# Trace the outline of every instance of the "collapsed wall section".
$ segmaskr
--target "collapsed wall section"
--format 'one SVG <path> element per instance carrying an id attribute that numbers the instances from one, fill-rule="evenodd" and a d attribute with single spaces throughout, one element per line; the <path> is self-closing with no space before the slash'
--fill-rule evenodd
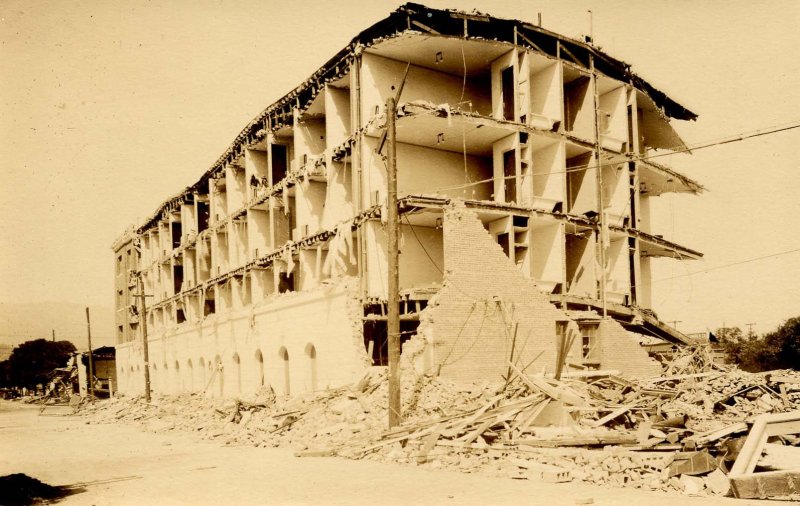
<path id="1" fill-rule="evenodd" d="M 550 303 L 548 295 L 525 277 L 487 232 L 477 215 L 456 202 L 445 209 L 443 223 L 445 269 L 443 287 L 421 315 L 417 336 L 404 346 L 404 354 L 417 373 L 436 373 L 457 381 L 497 380 L 507 373 L 513 348 L 513 361 L 529 374 L 554 373 L 556 366 L 559 343 L 571 341 L 571 346 L 565 350 L 565 371 L 572 365 L 581 365 L 584 359 L 582 329 L 565 312 Z M 614 320 L 607 319 L 600 322 L 597 334 L 600 344 L 600 361 L 594 365 L 602 369 L 613 368 L 628 376 L 658 375 L 659 367 L 639 345 L 635 337 Z"/>
<path id="2" fill-rule="evenodd" d="M 659 375 L 662 370 L 661 365 L 656 360 L 652 359 L 641 345 L 635 334 L 629 332 L 617 322 L 612 319 L 607 319 L 600 322 L 599 326 L 600 346 L 600 361 L 603 369 L 623 371 L 627 376 L 642 377 Z"/>
<path id="3" fill-rule="evenodd" d="M 418 346 L 415 363 L 416 371 L 435 372 L 455 380 L 496 380 L 507 371 L 513 345 L 515 362 L 523 367 L 528 366 L 527 372 L 553 371 L 556 360 L 556 346 L 559 326 L 563 325 L 577 332 L 577 327 L 564 312 L 549 303 L 548 297 L 523 275 L 486 231 L 476 215 L 462 206 L 455 204 L 445 209 L 443 222 L 445 275 L 443 287 L 422 315 L 417 337 L 408 350 L 414 354 L 413 345 Z M 578 348 L 574 345 L 568 354 L 577 358 Z"/>

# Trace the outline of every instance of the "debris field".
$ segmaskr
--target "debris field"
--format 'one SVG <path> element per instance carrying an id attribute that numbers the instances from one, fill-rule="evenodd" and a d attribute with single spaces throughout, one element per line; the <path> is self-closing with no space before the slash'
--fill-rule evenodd
<path id="1" fill-rule="evenodd" d="M 80 406 L 87 423 L 136 422 L 153 431 L 191 431 L 224 444 L 293 448 L 298 456 L 338 456 L 355 459 L 374 459 L 515 478 L 562 482 L 577 480 L 598 484 L 700 495 L 730 495 L 729 474 L 756 416 L 800 410 L 800 372 L 790 370 L 750 373 L 713 363 L 700 349 L 689 349 L 667 363 L 663 375 L 634 381 L 617 376 L 614 371 L 567 372 L 559 379 L 527 374 L 510 362 L 507 375 L 499 383 L 459 384 L 434 376 L 402 376 L 403 424 L 387 431 L 387 381 L 385 368 L 373 368 L 356 384 L 283 400 L 266 387 L 253 399 L 231 400 L 215 399 L 196 394 L 157 398 L 147 405 L 141 398 L 120 398 Z M 760 471 L 800 469 L 800 438 L 788 434 L 771 438 L 757 457 Z M 754 496 L 769 496 L 769 491 L 758 489 Z"/>

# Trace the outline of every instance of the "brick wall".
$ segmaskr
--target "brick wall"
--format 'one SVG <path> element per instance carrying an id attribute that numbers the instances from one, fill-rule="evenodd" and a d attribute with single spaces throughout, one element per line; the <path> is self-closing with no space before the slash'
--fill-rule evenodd
<path id="1" fill-rule="evenodd" d="M 517 323 L 515 362 L 531 374 L 554 371 L 556 358 L 556 326 L 558 321 L 567 321 L 568 328 L 578 333 L 578 326 L 565 313 L 549 302 L 549 296 L 538 289 L 534 281 L 527 279 L 487 232 L 475 214 L 456 203 L 445 210 L 443 219 L 445 271 L 443 287 L 422 314 L 418 335 L 404 346 L 403 352 L 405 364 L 413 364 L 416 373 L 439 372 L 442 376 L 461 381 L 498 380 L 506 373 L 511 350 L 513 326 Z M 604 320 L 597 331 L 601 341 L 601 368 L 614 368 L 629 376 L 658 374 L 658 366 L 639 345 L 635 337 L 613 320 Z M 581 344 L 579 332 L 566 360 L 580 364 Z"/>
<path id="2" fill-rule="evenodd" d="M 487 232 L 475 214 L 458 205 L 445 209 L 444 224 L 445 281 L 442 288 L 422 317 L 418 338 L 406 348 L 416 357 L 415 364 L 418 371 L 439 371 L 442 376 L 457 380 L 497 380 L 506 373 L 511 352 L 513 327 L 517 324 L 515 356 L 519 365 L 528 366 L 527 373 L 553 372 L 556 355 L 556 322 L 568 320 L 566 314 L 551 304 L 546 294 L 538 290 L 533 282 L 526 279 Z M 572 351 L 573 361 L 577 356 L 579 343 L 575 343 Z M 576 331 L 578 326 L 570 323 Z"/>
<path id="3" fill-rule="evenodd" d="M 659 375 L 662 368 L 658 362 L 650 358 L 646 351 L 640 345 L 635 335 L 627 331 L 618 323 L 610 318 L 601 322 L 598 329 L 598 333 L 600 340 L 600 352 L 601 368 L 620 370 L 625 376 L 643 377 Z"/>

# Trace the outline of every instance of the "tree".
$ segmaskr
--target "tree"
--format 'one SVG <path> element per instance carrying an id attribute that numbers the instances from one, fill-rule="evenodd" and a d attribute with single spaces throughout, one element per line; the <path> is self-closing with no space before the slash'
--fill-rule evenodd
<path id="1" fill-rule="evenodd" d="M 748 339 L 745 338 L 739 327 L 720 327 L 715 331 L 715 335 L 725 351 L 728 363 L 741 364 L 745 350 L 748 346 Z"/>
<path id="2" fill-rule="evenodd" d="M 800 368 L 800 316 L 786 320 L 778 329 L 765 335 L 763 339 L 765 356 L 764 357 L 769 363 L 771 369 L 778 369 L 791 368 L 796 369 Z"/>
<path id="3" fill-rule="evenodd" d="M 779 328 L 760 337 L 752 335 L 745 337 L 737 327 L 732 328 L 718 329 L 717 336 L 725 351 L 729 362 L 739 365 L 742 369 L 754 372 L 778 369 L 800 369 L 800 316 L 785 321 Z"/>
<path id="4" fill-rule="evenodd" d="M 46 384 L 48 375 L 54 368 L 66 366 L 68 359 L 76 349 L 70 341 L 62 341 L 54 342 L 42 339 L 24 342 L 15 348 L 8 360 L 9 378 L 12 385 L 33 388 L 37 384 Z"/>

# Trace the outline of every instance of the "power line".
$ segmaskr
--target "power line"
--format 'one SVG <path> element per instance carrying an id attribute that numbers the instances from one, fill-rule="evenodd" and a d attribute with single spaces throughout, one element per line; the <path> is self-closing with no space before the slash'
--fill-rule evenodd
<path id="1" fill-rule="evenodd" d="M 748 139 L 782 132 L 794 129 L 800 128 L 800 121 L 778 125 L 748 132 L 744 132 L 715 141 L 689 146 L 671 148 L 669 153 L 659 153 L 646 156 L 633 155 L 633 161 L 645 161 L 660 157 L 699 150 L 707 148 L 742 141 Z M 557 174 L 566 174 L 574 172 L 586 171 L 616 165 L 630 161 L 628 157 L 623 156 L 619 159 L 595 165 L 568 167 L 564 170 L 528 174 L 522 177 L 538 177 Z M 460 185 L 435 189 L 434 192 L 461 189 L 481 184 L 492 182 L 499 178 L 492 178 L 481 180 Z M 517 175 L 504 177 L 501 179 L 516 179 Z"/>
<path id="2" fill-rule="evenodd" d="M 790 250 L 773 254 L 747 259 L 740 261 L 713 267 L 708 269 L 683 274 L 660 279 L 652 281 L 652 283 L 690 276 L 703 273 L 734 266 L 753 262 L 776 257 L 796 252 L 800 252 L 800 248 Z"/>

